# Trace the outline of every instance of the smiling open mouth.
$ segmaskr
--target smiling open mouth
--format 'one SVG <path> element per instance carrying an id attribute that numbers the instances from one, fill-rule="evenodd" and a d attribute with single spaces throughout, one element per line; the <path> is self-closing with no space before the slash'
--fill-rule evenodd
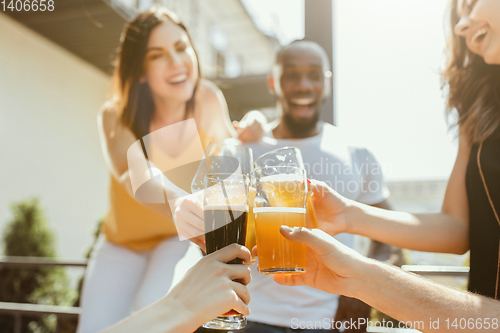
<path id="1" fill-rule="evenodd" d="M 307 117 L 310 115 L 311 111 L 315 109 L 316 101 L 314 98 L 308 97 L 306 98 L 293 98 L 289 100 L 289 104 L 296 114 L 302 117 Z"/>
<path id="2" fill-rule="evenodd" d="M 171 84 L 175 85 L 184 83 L 187 79 L 188 78 L 187 74 L 180 74 L 171 78 L 167 81 L 170 85 Z"/>
<path id="3" fill-rule="evenodd" d="M 293 104 L 299 106 L 309 106 L 315 103 L 315 99 L 309 97 L 307 98 L 293 98 L 290 100 L 291 104 Z"/>

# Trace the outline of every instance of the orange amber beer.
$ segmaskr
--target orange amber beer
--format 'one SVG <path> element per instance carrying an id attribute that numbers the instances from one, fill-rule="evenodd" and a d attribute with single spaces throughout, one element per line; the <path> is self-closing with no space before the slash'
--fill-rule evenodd
<path id="1" fill-rule="evenodd" d="M 254 161 L 255 169 L 273 166 L 277 167 L 282 166 L 298 167 L 299 168 L 304 169 L 304 165 L 300 149 L 296 147 L 283 147 L 271 151 L 262 155 Z M 312 197 L 313 193 L 309 192 L 307 197 L 306 216 L 306 227 L 311 229 L 314 228 L 318 228 L 318 224 L 314 207 Z"/>
<path id="2" fill-rule="evenodd" d="M 286 225 L 290 227 L 305 227 L 305 208 L 285 207 L 254 207 L 256 233 L 257 237 L 257 244 L 259 255 L 260 274 L 275 274 L 298 273 L 305 272 L 306 262 L 306 245 L 299 243 L 290 241 L 281 235 L 279 230 L 281 225 Z"/>
<path id="3" fill-rule="evenodd" d="M 281 225 L 292 227 L 306 227 L 306 212 L 307 184 L 304 170 L 296 167 L 282 166 L 276 167 L 266 167 L 254 170 L 252 183 L 255 183 L 256 193 L 253 210 L 255 217 L 256 240 L 258 249 L 259 266 L 261 274 L 290 274 L 306 272 L 306 245 L 290 241 L 281 235 L 279 230 Z"/>

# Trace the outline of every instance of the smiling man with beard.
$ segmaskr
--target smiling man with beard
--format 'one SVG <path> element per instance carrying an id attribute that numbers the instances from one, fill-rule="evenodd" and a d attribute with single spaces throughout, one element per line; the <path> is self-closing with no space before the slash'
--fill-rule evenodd
<path id="1" fill-rule="evenodd" d="M 332 75 L 327 55 L 320 45 L 309 41 L 295 41 L 281 49 L 277 54 L 272 73 L 268 80 L 270 91 L 277 97 L 277 108 L 280 114 L 276 122 L 269 124 L 261 141 L 245 145 L 252 148 L 255 159 L 267 152 L 281 147 L 292 146 L 301 150 L 308 178 L 324 181 L 342 195 L 354 200 L 379 207 L 388 208 L 386 201 L 389 193 L 384 183 L 381 167 L 373 155 L 367 149 L 350 146 L 346 135 L 342 134 L 339 128 L 319 120 L 320 112 L 330 89 Z M 305 332 L 322 332 L 332 329 L 332 319 L 335 315 L 335 321 L 355 321 L 359 318 L 369 318 L 371 308 L 357 300 L 344 298 L 307 287 L 289 288 L 276 284 L 271 276 L 260 275 L 253 264 L 252 268 L 252 280 L 248 286 L 251 297 L 249 323 L 241 332 L 250 333 L 284 333 L 298 328 Z M 365 251 L 372 257 L 380 260 L 399 259 L 392 247 L 376 242 L 366 242 Z M 349 247 L 357 248 L 355 236 L 349 234 L 340 234 L 334 237 Z M 344 332 L 365 332 L 365 327 L 358 327 Z"/>
<path id="2" fill-rule="evenodd" d="M 281 50 L 277 55 L 272 74 L 269 78 L 269 86 L 272 93 L 277 96 L 278 108 L 282 111 L 281 120 L 273 130 L 274 137 L 278 139 L 305 138 L 319 134 L 321 129 L 319 125 L 319 112 L 329 91 L 332 76 L 328 59 L 324 50 L 317 43 L 302 41 L 296 41 Z"/>

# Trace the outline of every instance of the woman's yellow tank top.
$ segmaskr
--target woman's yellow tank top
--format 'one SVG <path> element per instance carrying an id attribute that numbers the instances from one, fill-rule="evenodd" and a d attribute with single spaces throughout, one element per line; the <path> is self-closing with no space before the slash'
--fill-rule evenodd
<path id="1" fill-rule="evenodd" d="M 177 235 L 177 231 L 173 221 L 144 206 L 133 197 L 126 190 L 113 175 L 111 175 L 109 192 L 110 196 L 110 208 L 101 228 L 101 232 L 105 235 L 107 240 L 111 242 L 128 248 L 135 251 L 147 251 L 152 249 L 165 239 Z M 174 168 L 173 173 L 169 175 L 167 173 L 167 178 L 172 179 L 179 178 L 174 174 L 178 172 L 182 173 L 182 178 L 190 181 L 183 181 L 187 184 L 177 185 L 189 192 L 190 182 L 196 173 L 197 165 L 192 164 L 181 168 Z M 150 148 L 150 154 L 155 157 L 152 161 L 159 161 L 160 164 L 167 163 L 174 163 L 168 165 L 175 165 L 175 160 L 181 160 L 183 155 L 195 150 L 187 148 L 181 155 L 174 158 L 168 157 L 156 147 L 153 144 Z M 201 129 L 199 133 L 203 150 L 205 150 L 211 140 Z M 198 144 L 196 138 L 191 141 L 190 145 Z"/>

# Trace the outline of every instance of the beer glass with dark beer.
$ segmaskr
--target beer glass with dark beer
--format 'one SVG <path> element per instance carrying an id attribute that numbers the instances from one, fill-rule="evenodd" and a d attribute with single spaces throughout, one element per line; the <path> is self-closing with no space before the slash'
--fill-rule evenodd
<path id="1" fill-rule="evenodd" d="M 204 187 L 203 202 L 205 237 L 207 255 L 233 243 L 237 243 L 245 246 L 245 242 L 247 227 L 248 203 L 248 194 L 249 180 L 248 176 L 241 174 L 225 174 L 210 174 L 205 176 Z M 233 310 L 220 316 L 213 320 L 204 324 L 203 327 L 208 328 L 232 330 L 244 328 L 246 324 L 246 317 Z M 230 264 L 241 264 L 242 260 L 238 258 L 228 262 Z"/>

